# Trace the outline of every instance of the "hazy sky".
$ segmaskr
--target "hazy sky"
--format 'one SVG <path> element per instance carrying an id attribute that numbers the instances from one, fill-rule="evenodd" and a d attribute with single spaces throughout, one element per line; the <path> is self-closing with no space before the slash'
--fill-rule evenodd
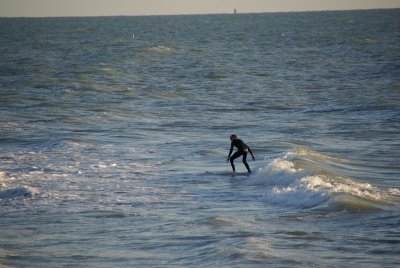
<path id="1" fill-rule="evenodd" d="M 335 10 L 358 9 L 393 8 L 400 8 L 400 0 L 0 0 L 0 17 L 31 16 L 35 17 L 40 16 L 90 16 L 113 15 L 147 15 L 170 14 L 193 14 L 216 13 L 232 13 L 235 7 L 239 13 L 260 12 L 294 11 L 317 10 Z"/>

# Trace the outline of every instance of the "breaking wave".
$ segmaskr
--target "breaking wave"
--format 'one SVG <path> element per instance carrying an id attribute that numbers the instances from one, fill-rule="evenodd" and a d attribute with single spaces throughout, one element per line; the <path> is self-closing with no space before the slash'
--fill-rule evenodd
<path id="1" fill-rule="evenodd" d="M 307 209 L 323 205 L 346 207 L 350 207 L 363 210 L 368 209 L 380 209 L 384 206 L 398 203 L 398 189 L 391 188 L 386 190 L 381 189 L 369 183 L 362 182 L 351 178 L 335 174 L 334 170 L 329 170 L 324 166 L 327 161 L 345 162 L 343 160 L 319 153 L 314 151 L 302 149 L 294 152 L 290 152 L 282 157 L 273 159 L 264 163 L 250 179 L 248 183 L 258 185 L 264 185 L 266 189 L 264 197 L 267 202 L 282 205 Z M 303 165 L 307 162 L 311 162 L 311 159 L 314 165 Z"/>

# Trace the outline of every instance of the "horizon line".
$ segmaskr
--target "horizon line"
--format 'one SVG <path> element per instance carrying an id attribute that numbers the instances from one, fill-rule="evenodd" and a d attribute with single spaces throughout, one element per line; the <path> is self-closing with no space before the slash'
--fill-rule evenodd
<path id="1" fill-rule="evenodd" d="M 334 12 L 353 11 L 357 11 L 380 10 L 391 10 L 400 9 L 396 7 L 395 8 L 385 7 L 380 8 L 372 8 L 338 9 L 326 9 L 304 10 L 299 10 L 277 11 L 245 12 L 241 13 L 241 12 L 234 13 L 233 11 L 229 13 L 228 12 L 224 13 L 182 13 L 160 14 L 127 14 L 105 15 L 60 15 L 50 16 L 52 15 L 46 16 L 0 16 L 0 18 L 60 18 L 77 18 L 100 17 L 139 17 L 162 16 L 185 16 L 208 15 L 233 15 L 256 14 L 261 14 L 270 13 L 268 14 L 277 13 L 296 13 L 319 12 Z"/>

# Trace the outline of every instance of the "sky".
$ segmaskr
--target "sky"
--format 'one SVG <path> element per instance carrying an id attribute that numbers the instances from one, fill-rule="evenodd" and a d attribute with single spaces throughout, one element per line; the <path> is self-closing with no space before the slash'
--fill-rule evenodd
<path id="1" fill-rule="evenodd" d="M 239 13 L 283 12 L 294 11 L 340 10 L 359 9 L 400 8 L 400 0 L 0 0 L 0 17 L 42 17 L 73 16 L 104 16 L 127 15 L 161 15 L 184 14 L 202 14 L 225 13 L 233 13 L 234 8 Z"/>

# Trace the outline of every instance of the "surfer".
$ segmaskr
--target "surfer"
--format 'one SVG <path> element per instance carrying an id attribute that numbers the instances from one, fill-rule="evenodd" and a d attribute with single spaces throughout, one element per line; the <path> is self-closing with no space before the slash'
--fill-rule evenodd
<path id="1" fill-rule="evenodd" d="M 242 159 L 245 166 L 248 171 L 248 173 L 251 173 L 251 171 L 248 164 L 246 160 L 247 156 L 247 153 L 250 153 L 254 162 L 256 159 L 251 150 L 245 143 L 234 134 L 230 135 L 231 145 L 227 161 L 227 162 L 231 161 L 230 162 L 234 173 L 235 169 L 234 160 L 237 158 L 243 155 L 243 159 Z M 231 156 L 233 149 L 235 146 L 238 150 Z"/>

